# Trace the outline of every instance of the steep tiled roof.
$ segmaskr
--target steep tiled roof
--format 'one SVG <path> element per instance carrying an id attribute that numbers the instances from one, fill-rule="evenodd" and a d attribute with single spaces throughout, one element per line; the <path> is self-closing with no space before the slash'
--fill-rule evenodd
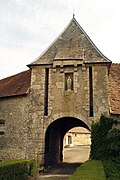
<path id="1" fill-rule="evenodd" d="M 30 88 L 31 72 L 32 71 L 29 70 L 22 72 L 16 75 L 14 75 L 10 77 L 0 80 L 0 97 L 6 97 L 20 95 L 26 94 L 28 93 Z"/>
<path id="2" fill-rule="evenodd" d="M 58 37 L 35 61 L 28 65 L 29 66 L 31 66 L 43 64 L 52 64 L 54 60 L 63 59 L 73 59 L 71 60 L 78 59 L 84 59 L 84 62 L 87 63 L 110 63 L 112 62 L 105 56 L 101 53 L 101 52 L 92 41 L 83 29 L 76 20 L 77 19 L 73 18 L 68 25 L 64 30 Z"/>
<path id="3" fill-rule="evenodd" d="M 110 69 L 109 82 L 109 89 L 110 105 L 110 112 L 113 114 L 120 114 L 120 64 L 112 64 Z"/>

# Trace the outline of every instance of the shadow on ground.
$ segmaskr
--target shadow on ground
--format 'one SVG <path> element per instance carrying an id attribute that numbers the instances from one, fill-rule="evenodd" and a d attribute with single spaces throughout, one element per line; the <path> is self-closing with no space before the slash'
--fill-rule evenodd
<path id="1" fill-rule="evenodd" d="M 75 172 L 76 168 L 82 164 L 80 163 L 61 163 L 56 165 L 55 165 L 46 170 L 37 177 L 36 180 L 68 180 L 68 177 Z"/>

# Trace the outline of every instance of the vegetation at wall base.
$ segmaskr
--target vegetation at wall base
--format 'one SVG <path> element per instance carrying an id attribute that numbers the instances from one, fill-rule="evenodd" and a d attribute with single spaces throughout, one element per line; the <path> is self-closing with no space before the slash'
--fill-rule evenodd
<path id="1" fill-rule="evenodd" d="M 114 128 L 110 130 L 109 129 L 106 139 L 108 142 L 107 151 L 108 149 L 108 158 L 111 159 L 111 158 L 114 159 L 112 158 L 117 159 L 119 159 L 120 161 L 120 130 L 115 128 Z"/>
<path id="2" fill-rule="evenodd" d="M 0 180 L 27 180 L 28 175 L 29 176 L 33 176 L 39 171 L 38 164 L 37 160 L 33 159 L 20 159 L 18 160 L 14 160 L 1 162 L 0 165 Z"/>
<path id="3" fill-rule="evenodd" d="M 108 149 L 107 151 L 108 146 L 108 142 L 106 138 L 109 130 L 112 128 L 114 121 L 110 118 L 104 117 L 106 116 L 101 115 L 100 121 L 93 124 L 92 123 L 91 139 L 91 147 L 90 158 L 93 159 L 103 160 L 107 158 L 108 156 Z"/>
<path id="4" fill-rule="evenodd" d="M 120 164 L 116 163 L 116 160 L 108 159 L 110 160 L 107 160 L 103 161 L 104 169 L 106 177 L 107 180 L 120 180 Z"/>
<path id="5" fill-rule="evenodd" d="M 89 160 L 91 161 L 87 161 L 79 167 L 77 169 L 75 173 L 73 173 L 73 175 L 69 177 L 69 180 L 106 180 L 105 174 L 104 172 L 104 168 L 101 160 Z"/>
<path id="6" fill-rule="evenodd" d="M 106 138 L 108 142 L 108 159 L 103 161 L 105 172 L 107 180 L 120 180 L 120 130 L 115 128 L 114 128 L 110 130 L 109 130 Z"/>
<path id="7" fill-rule="evenodd" d="M 106 179 L 109 180 L 120 180 L 120 130 L 115 128 L 113 128 L 113 124 L 117 122 L 113 120 L 102 115 L 99 122 L 97 122 L 92 125 L 91 140 L 92 141 L 91 148 L 91 153 L 90 155 L 91 159 L 96 159 L 101 160 L 103 161 L 104 169 L 106 175 Z"/>

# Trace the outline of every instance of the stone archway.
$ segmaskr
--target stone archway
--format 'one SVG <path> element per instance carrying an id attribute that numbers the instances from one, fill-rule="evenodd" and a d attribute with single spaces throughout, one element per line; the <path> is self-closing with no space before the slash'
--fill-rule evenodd
<path id="1" fill-rule="evenodd" d="M 83 127 L 89 130 L 90 130 L 88 126 L 81 120 L 73 117 L 69 117 L 69 116 L 67 117 L 63 117 L 56 120 L 49 125 L 46 131 L 45 138 L 45 148 L 44 165 L 47 166 L 52 165 L 63 161 L 63 141 L 64 135 L 65 135 L 67 131 L 74 127 Z"/>

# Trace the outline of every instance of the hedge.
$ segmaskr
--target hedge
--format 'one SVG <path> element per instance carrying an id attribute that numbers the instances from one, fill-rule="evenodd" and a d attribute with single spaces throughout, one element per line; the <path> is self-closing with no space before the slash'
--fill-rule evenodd
<path id="1" fill-rule="evenodd" d="M 23 160 L 19 159 L 21 160 L 17 160 L 5 161 L 0 163 L 0 180 L 26 180 L 28 176 L 32 176 L 34 175 L 39 171 L 38 166 L 38 162 L 36 160 L 32 159 L 33 160 L 25 159 Z"/>

